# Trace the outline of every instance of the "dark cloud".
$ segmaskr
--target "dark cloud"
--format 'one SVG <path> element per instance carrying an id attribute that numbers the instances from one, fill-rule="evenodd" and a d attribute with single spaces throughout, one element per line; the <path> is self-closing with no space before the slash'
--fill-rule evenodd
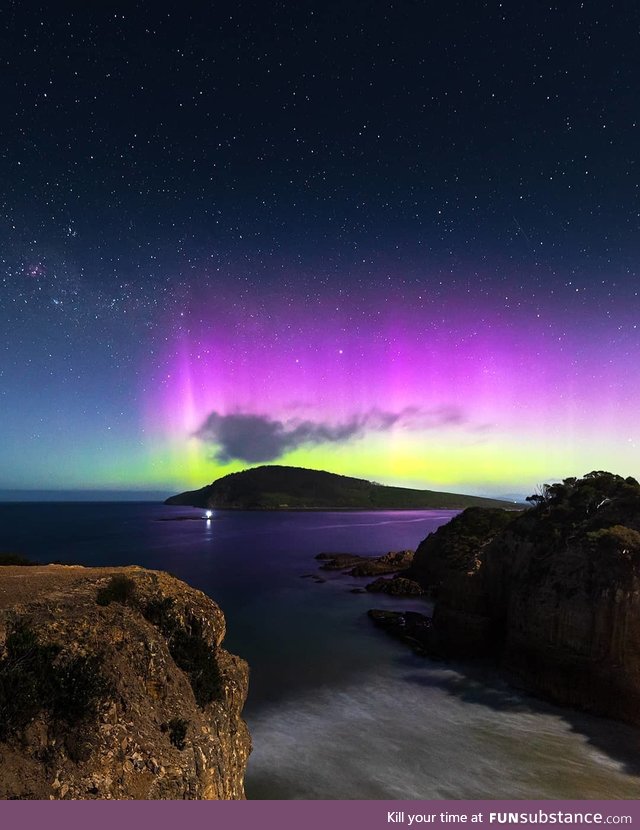
<path id="1" fill-rule="evenodd" d="M 276 420 L 268 416 L 238 413 L 223 415 L 215 411 L 210 414 L 194 435 L 215 447 L 214 459 L 221 463 L 237 460 L 253 463 L 273 461 L 303 445 L 318 445 L 328 443 L 338 443 L 361 437 L 368 432 L 384 432 L 398 426 L 414 430 L 432 429 L 445 425 L 458 425 L 466 422 L 463 414 L 456 407 L 445 407 L 428 410 L 423 410 L 416 407 L 408 407 L 395 413 L 375 409 L 353 417 L 341 424 L 334 424 L 318 421 L 292 419 L 287 421 Z"/>

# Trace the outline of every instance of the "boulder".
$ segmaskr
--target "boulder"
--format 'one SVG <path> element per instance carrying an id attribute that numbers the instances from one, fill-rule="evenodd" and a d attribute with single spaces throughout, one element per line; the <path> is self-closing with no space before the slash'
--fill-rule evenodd
<path id="1" fill-rule="evenodd" d="M 366 591 L 374 593 L 385 593 L 396 596 L 419 596 L 425 593 L 418 582 L 401 576 L 397 576 L 391 579 L 387 579 L 380 577 L 366 586 Z"/>
<path id="2" fill-rule="evenodd" d="M 425 615 L 409 611 L 403 612 L 374 609 L 370 609 L 368 613 L 369 618 L 378 626 L 394 637 L 408 645 L 417 653 L 423 655 L 430 652 L 431 636 L 431 619 Z"/>

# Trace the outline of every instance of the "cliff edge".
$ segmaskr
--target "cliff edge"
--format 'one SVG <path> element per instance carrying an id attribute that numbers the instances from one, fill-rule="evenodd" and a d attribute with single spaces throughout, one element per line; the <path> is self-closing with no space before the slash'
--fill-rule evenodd
<path id="1" fill-rule="evenodd" d="M 223 613 L 209 597 L 167 574 L 138 568 L 93 568 L 53 565 L 28 567 L 0 566 L 0 799 L 243 799 L 243 776 L 252 744 L 241 711 L 247 694 L 248 668 L 244 661 L 220 648 L 226 631 Z"/>

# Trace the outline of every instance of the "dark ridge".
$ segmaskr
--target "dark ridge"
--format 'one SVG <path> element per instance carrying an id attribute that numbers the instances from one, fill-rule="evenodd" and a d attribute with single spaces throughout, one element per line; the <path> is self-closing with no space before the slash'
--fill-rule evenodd
<path id="1" fill-rule="evenodd" d="M 471 506 L 514 508 L 514 503 L 493 499 L 466 495 L 388 486 L 365 480 L 316 470 L 276 465 L 266 465 L 225 476 L 198 490 L 187 492 L 168 498 L 165 505 L 184 505 L 213 509 L 272 510 L 317 510 L 340 509 L 376 510 L 389 509 L 462 509 Z"/>

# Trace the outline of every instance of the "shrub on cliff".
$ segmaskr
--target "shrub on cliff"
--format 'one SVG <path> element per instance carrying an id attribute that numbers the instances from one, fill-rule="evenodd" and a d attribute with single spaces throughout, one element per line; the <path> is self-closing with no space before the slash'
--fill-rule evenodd
<path id="1" fill-rule="evenodd" d="M 587 533 L 587 540 L 592 552 L 591 559 L 593 571 L 594 583 L 600 586 L 608 584 L 617 585 L 626 584 L 629 578 L 638 567 L 640 560 L 640 533 L 633 529 L 622 525 L 614 525 L 610 527 Z"/>
<path id="2" fill-rule="evenodd" d="M 173 718 L 165 725 L 161 727 L 162 731 L 168 731 L 171 744 L 181 751 L 185 749 L 186 743 L 186 737 L 189 724 L 187 720 L 179 718 Z"/>
<path id="3" fill-rule="evenodd" d="M 561 482 L 540 485 L 539 492 L 526 498 L 540 514 L 561 508 L 567 510 L 573 520 L 581 520 L 591 515 L 604 506 L 614 503 L 626 509 L 633 508 L 640 509 L 640 486 L 635 478 L 624 477 L 604 471 L 592 471 L 580 479 L 574 477 L 565 479 Z"/>
<path id="4" fill-rule="evenodd" d="M 616 525 L 640 531 L 640 486 L 634 478 L 626 478 L 604 471 L 594 471 L 581 478 L 568 478 L 559 483 L 541 486 L 538 493 L 526 499 L 534 506 L 513 523 L 513 533 L 539 545 L 543 545 L 549 550 L 561 550 L 571 541 L 575 541 L 587 534 Z M 593 538 L 588 543 L 593 545 Z"/>
<path id="5" fill-rule="evenodd" d="M 33 630 L 25 621 L 18 621 L 7 637 L 4 655 L 0 661 L 0 740 L 4 741 L 13 736 L 21 734 L 26 727 L 40 712 L 45 711 L 73 726 L 93 712 L 99 703 L 108 693 L 108 687 L 100 671 L 100 662 L 97 657 L 87 657 L 80 655 L 63 660 L 58 659 L 62 649 L 58 644 L 40 644 Z"/>
<path id="6" fill-rule="evenodd" d="M 134 605 L 136 601 L 136 593 L 134 581 L 124 575 L 118 575 L 111 578 L 108 584 L 98 590 L 96 598 L 97 605 L 106 606 L 112 602 L 116 602 L 125 605 Z"/>
<path id="7" fill-rule="evenodd" d="M 630 528 L 620 525 L 619 524 L 587 534 L 598 551 L 610 556 L 621 557 L 627 559 L 633 559 L 640 556 L 640 533 Z"/>

